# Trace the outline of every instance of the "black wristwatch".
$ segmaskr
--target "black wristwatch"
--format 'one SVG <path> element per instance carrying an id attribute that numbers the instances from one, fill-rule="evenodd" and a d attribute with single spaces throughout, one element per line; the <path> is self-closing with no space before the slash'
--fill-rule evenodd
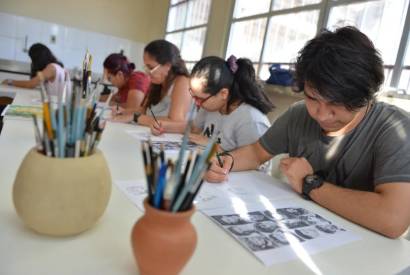
<path id="1" fill-rule="evenodd" d="M 134 112 L 133 117 L 133 121 L 136 123 L 138 123 L 138 120 L 141 115 L 141 113 L 139 112 Z"/>
<path id="2" fill-rule="evenodd" d="M 303 185 L 302 188 L 302 195 L 305 199 L 310 200 L 311 200 L 310 195 L 309 197 L 310 192 L 314 189 L 320 188 L 323 184 L 324 182 L 323 178 L 316 174 L 312 174 L 314 175 L 307 175 L 304 179 Z"/>

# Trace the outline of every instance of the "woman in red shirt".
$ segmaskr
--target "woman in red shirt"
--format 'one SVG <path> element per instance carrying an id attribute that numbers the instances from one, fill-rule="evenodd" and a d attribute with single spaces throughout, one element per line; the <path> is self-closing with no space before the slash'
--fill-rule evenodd
<path id="1" fill-rule="evenodd" d="M 108 56 L 103 63 L 105 75 L 108 81 L 118 88 L 118 92 L 114 96 L 112 102 L 117 104 L 122 112 L 128 112 L 141 111 L 141 104 L 148 91 L 150 80 L 149 76 L 142 72 L 138 71 L 134 71 L 135 65 L 129 62 L 125 56 L 121 54 L 113 53 Z"/>

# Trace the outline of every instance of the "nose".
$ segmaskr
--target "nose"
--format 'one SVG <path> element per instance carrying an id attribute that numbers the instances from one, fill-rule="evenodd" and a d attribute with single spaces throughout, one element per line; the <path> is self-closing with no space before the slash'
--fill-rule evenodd
<path id="1" fill-rule="evenodd" d="M 320 122 L 327 122 L 333 118 L 333 112 L 326 103 L 320 102 L 316 110 L 316 117 L 319 123 Z"/>

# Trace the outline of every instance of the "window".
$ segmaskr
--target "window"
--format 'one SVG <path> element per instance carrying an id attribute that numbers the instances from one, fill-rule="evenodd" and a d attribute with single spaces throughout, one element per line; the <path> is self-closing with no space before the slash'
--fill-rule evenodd
<path id="1" fill-rule="evenodd" d="M 252 60 L 259 76 L 263 80 L 269 77 L 268 67 L 273 63 L 280 63 L 287 68 L 296 61 L 298 52 L 308 40 L 314 37 L 319 30 L 326 27 L 332 30 L 338 27 L 349 25 L 353 25 L 369 36 L 381 54 L 385 64 L 385 85 L 405 90 L 410 94 L 410 38 L 408 34 L 410 30 L 410 15 L 409 0 L 288 0 L 236 0 L 233 12 L 229 39 L 226 53 L 226 57 L 233 54 L 239 57 L 246 57 Z M 407 42 L 407 52 L 403 51 Z"/>
<path id="2" fill-rule="evenodd" d="M 311 38 L 316 34 L 320 8 L 320 0 L 236 0 L 235 5 L 226 55 L 227 57 L 233 54 L 238 57 L 248 57 L 254 64 L 254 66 L 260 78 L 267 79 L 269 75 L 268 67 L 273 63 L 282 63 L 287 65 L 295 61 L 297 53 L 307 40 Z"/>
<path id="3" fill-rule="evenodd" d="M 194 63 L 201 59 L 206 36 L 207 26 L 211 3 L 211 0 L 171 0 L 167 23 L 165 39 L 175 44 L 180 49 L 182 58 L 186 61 L 188 68 L 191 69 Z"/>

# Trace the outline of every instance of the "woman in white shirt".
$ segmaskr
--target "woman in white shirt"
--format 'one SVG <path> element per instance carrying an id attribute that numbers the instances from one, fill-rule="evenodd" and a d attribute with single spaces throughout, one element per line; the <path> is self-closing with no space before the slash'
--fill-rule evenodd
<path id="1" fill-rule="evenodd" d="M 135 112 L 132 114 L 123 114 L 117 115 L 111 120 L 122 122 L 129 122 L 133 121 L 138 124 L 150 127 L 157 123 L 155 119 L 172 123 L 180 123 L 186 121 L 192 99 L 189 94 L 189 83 L 188 72 L 185 63 L 181 58 L 179 49 L 173 44 L 165 40 L 156 40 L 149 43 L 144 49 L 143 59 L 146 72 L 150 77 L 151 83 L 148 93 L 142 104 L 142 112 Z M 155 118 L 151 115 L 154 114 Z"/>
<path id="2" fill-rule="evenodd" d="M 31 46 L 28 53 L 32 61 L 31 66 L 31 71 L 30 80 L 18 80 L 6 79 L 1 83 L 13 86 L 32 89 L 36 87 L 43 81 L 45 82 L 45 85 L 48 91 L 52 92 L 58 90 L 56 86 L 60 84 L 57 84 L 57 79 L 61 79 L 63 80 L 68 79 L 68 74 L 63 65 L 53 54 L 48 47 L 40 43 L 36 43 Z"/>

